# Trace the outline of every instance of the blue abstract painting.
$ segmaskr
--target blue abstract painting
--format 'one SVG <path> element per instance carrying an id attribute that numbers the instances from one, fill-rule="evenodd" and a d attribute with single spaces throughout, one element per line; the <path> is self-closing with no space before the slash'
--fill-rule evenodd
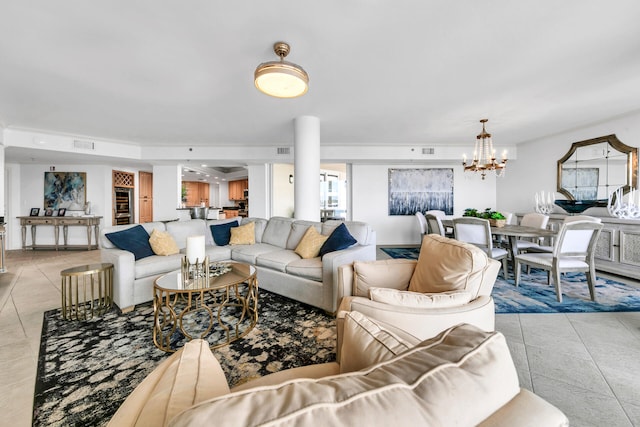
<path id="1" fill-rule="evenodd" d="M 453 215 L 453 193 L 454 173 L 452 168 L 430 168 L 428 169 L 389 169 L 389 215 L 414 215 L 417 211 L 424 212 L 430 210 L 442 210 L 448 215 Z"/>
<path id="2" fill-rule="evenodd" d="M 83 210 L 86 200 L 86 172 L 44 172 L 44 209 L 50 208 L 54 209 L 65 208 L 68 210 Z"/>

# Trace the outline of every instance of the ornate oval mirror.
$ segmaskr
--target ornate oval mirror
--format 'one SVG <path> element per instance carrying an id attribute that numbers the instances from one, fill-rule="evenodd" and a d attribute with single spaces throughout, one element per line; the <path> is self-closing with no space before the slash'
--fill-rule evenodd
<path id="1" fill-rule="evenodd" d="M 609 193 L 622 186 L 624 193 L 636 187 L 638 168 L 638 148 L 628 146 L 622 143 L 614 134 L 583 141 L 574 142 L 566 155 L 557 162 L 557 191 L 564 195 L 568 200 L 577 201 L 583 200 L 598 201 L 597 206 L 606 206 Z"/>

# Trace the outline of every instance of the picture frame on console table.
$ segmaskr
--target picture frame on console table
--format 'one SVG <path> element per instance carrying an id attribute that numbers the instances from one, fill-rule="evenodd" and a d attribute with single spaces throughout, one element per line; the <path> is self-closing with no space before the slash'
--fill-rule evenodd
<path id="1" fill-rule="evenodd" d="M 57 216 L 61 217 L 65 216 L 66 212 L 66 208 L 60 208 L 59 210 L 58 208 Z"/>
<path id="2" fill-rule="evenodd" d="M 40 208 L 31 208 L 30 212 L 30 216 L 38 216 L 39 214 Z"/>
<path id="3" fill-rule="evenodd" d="M 49 208 L 48 207 L 45 211 L 45 216 L 49 217 L 53 216 L 53 209 Z"/>

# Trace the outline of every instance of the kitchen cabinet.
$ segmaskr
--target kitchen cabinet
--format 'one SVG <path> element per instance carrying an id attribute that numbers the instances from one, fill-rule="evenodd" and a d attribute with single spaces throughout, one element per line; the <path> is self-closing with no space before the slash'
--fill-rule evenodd
<path id="1" fill-rule="evenodd" d="M 153 173 L 140 171 L 139 174 L 139 223 L 153 222 Z"/>
<path id="2" fill-rule="evenodd" d="M 231 210 L 223 209 L 223 213 L 225 214 L 225 218 L 231 218 L 239 216 L 239 210 Z"/>
<path id="3" fill-rule="evenodd" d="M 248 179 L 244 179 L 240 180 L 229 181 L 228 185 L 229 191 L 229 200 L 245 200 L 244 194 L 244 190 L 248 189 Z"/>
<path id="4" fill-rule="evenodd" d="M 187 195 L 186 206 L 199 206 L 203 203 L 205 203 L 205 206 L 209 206 L 209 183 L 193 181 L 183 181 L 182 184 L 185 187 Z"/>

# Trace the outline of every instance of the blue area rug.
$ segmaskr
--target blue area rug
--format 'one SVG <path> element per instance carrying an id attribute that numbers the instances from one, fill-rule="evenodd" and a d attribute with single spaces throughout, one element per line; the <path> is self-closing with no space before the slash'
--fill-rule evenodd
<path id="1" fill-rule="evenodd" d="M 492 293 L 496 306 L 496 313 L 566 313 L 591 312 L 640 311 L 640 282 L 637 287 L 624 284 L 613 280 L 597 277 L 596 286 L 596 302 L 591 301 L 585 275 L 581 273 L 567 273 L 563 275 L 561 280 L 562 284 L 563 302 L 559 303 L 556 298 L 555 288 L 553 284 L 547 286 L 547 275 L 545 271 L 537 269 L 532 269 L 530 274 L 522 273 L 519 287 L 515 287 L 512 272 L 510 272 L 510 279 L 505 281 L 500 274 L 496 282 Z M 419 254 L 419 248 L 380 248 L 386 253 L 393 258 L 417 259 Z"/>

